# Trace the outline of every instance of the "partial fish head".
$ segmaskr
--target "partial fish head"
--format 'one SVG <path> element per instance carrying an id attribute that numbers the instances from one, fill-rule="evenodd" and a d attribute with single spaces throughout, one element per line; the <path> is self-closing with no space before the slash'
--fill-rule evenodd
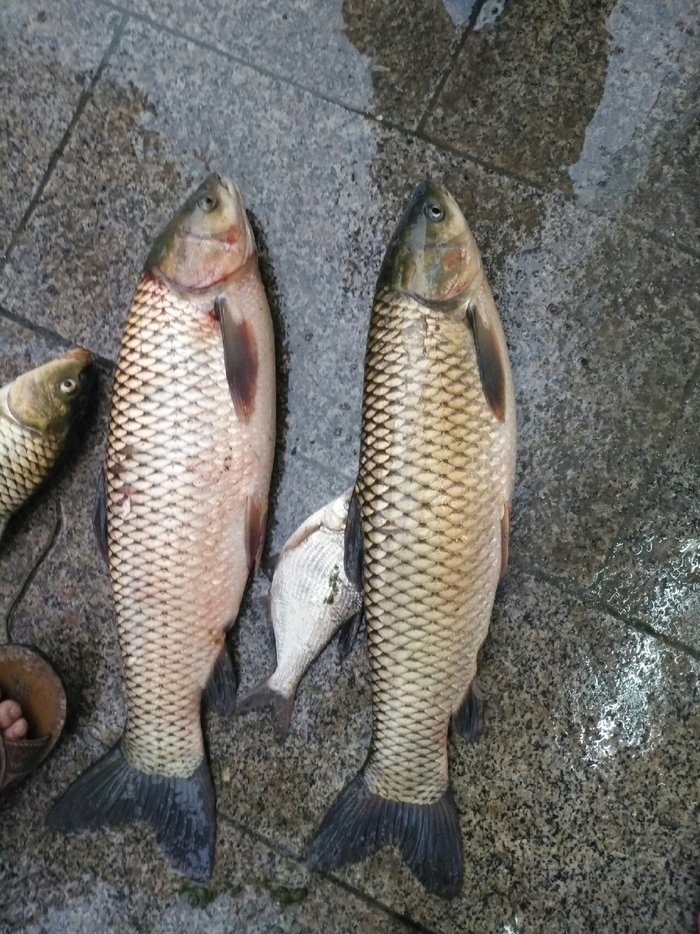
<path id="1" fill-rule="evenodd" d="M 84 407 L 93 381 L 94 365 L 92 355 L 85 349 L 75 349 L 59 358 L 21 375 L 8 387 L 7 404 L 11 415 L 25 426 L 39 432 L 59 436 L 65 435 Z"/>
<path id="2" fill-rule="evenodd" d="M 426 181 L 417 185 L 389 243 L 380 273 L 378 287 L 409 294 L 431 303 L 455 300 L 466 291 L 481 268 L 480 254 L 466 221 L 457 203 L 445 188 Z"/>
<path id="3" fill-rule="evenodd" d="M 243 198 L 238 188 L 230 178 L 211 174 L 187 200 L 157 239 L 147 259 L 146 268 L 161 273 L 174 287 L 187 291 L 204 291 L 223 283 L 246 263 L 256 250 L 254 236 L 246 214 Z"/>

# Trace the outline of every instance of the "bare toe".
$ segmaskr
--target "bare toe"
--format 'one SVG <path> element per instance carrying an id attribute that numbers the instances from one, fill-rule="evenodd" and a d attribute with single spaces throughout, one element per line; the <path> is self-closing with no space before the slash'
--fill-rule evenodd
<path id="1" fill-rule="evenodd" d="M 22 716 L 22 712 L 20 706 L 17 702 L 10 700 L 0 701 L 0 729 L 4 732 L 19 720 Z"/>
<path id="2" fill-rule="evenodd" d="M 6 740 L 13 741 L 17 741 L 24 738 L 27 734 L 28 730 L 28 725 L 26 719 L 20 717 L 9 727 L 4 732 L 4 736 Z"/>

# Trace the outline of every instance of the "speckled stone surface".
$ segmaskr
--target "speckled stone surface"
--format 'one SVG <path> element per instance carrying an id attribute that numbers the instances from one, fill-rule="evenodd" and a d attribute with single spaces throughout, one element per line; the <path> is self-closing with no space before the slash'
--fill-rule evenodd
<path id="1" fill-rule="evenodd" d="M 272 2 L 209 0 L 195 4 L 180 0 L 129 0 L 121 5 L 142 14 L 148 19 L 178 30 L 225 53 L 342 103 L 411 128 L 417 125 L 437 85 L 456 51 L 475 0 L 458 0 L 450 5 L 434 0 L 409 5 L 396 0 L 297 0 L 283 4 Z"/>
<path id="2" fill-rule="evenodd" d="M 700 263 L 697 257 L 697 56 L 686 2 L 516 4 L 497 0 L 398 4 L 281 2 L 185 5 L 176 0 L 108 5 L 3 7 L 9 93 L 0 98 L 0 119 L 13 155 L 0 173 L 0 246 L 14 244 L 0 275 L 0 383 L 78 342 L 101 356 L 98 390 L 71 452 L 50 485 L 12 521 L 0 545 L 0 614 L 10 611 L 14 639 L 34 643 L 49 655 L 66 684 L 70 713 L 65 737 L 36 775 L 0 800 L 0 931 L 229 931 L 588 931 L 691 932 L 700 906 L 696 802 L 700 799 L 697 411 L 700 404 Z M 103 454 L 112 368 L 131 295 L 151 239 L 188 191 L 212 169 L 236 176 L 252 213 L 277 334 L 280 408 L 267 552 L 230 639 L 244 694 L 274 667 L 274 641 L 265 606 L 272 558 L 303 518 L 351 484 L 357 462 L 363 357 L 372 292 L 386 242 L 413 182 L 427 175 L 443 180 L 461 203 L 480 246 L 508 338 L 517 393 L 520 443 L 511 544 L 512 573 L 500 587 L 480 672 L 487 699 L 487 733 L 474 748 L 452 741 L 450 759 L 466 854 L 465 891 L 451 904 L 426 895 L 390 850 L 330 877 L 308 875 L 303 864 L 306 845 L 334 796 L 362 764 L 371 734 L 370 692 L 363 634 L 342 664 L 334 645 L 314 664 L 298 693 L 290 738 L 278 746 L 267 713 L 238 718 L 204 717 L 220 813 L 216 872 L 205 889 L 189 887 L 173 874 L 148 833 L 137 827 L 68 839 L 43 829 L 43 816 L 60 792 L 121 735 L 126 711 L 108 575 L 91 529 L 95 484 Z M 42 195 L 21 228 L 17 227 L 40 184 Z M 81 99 L 100 62 L 100 78 Z M 23 592 L 27 574 L 49 548 Z M 70 124 L 63 149 L 50 156 Z"/>
<path id="3" fill-rule="evenodd" d="M 593 588 L 596 594 L 622 614 L 646 621 L 657 630 L 700 651 L 700 514 L 698 508 L 698 491 L 700 487 L 700 444 L 697 428 L 697 420 L 700 403 L 700 387 L 696 383 L 689 395 L 669 446 L 651 484 L 645 492 L 631 525 L 615 546 L 610 559 L 599 573 Z"/>
<path id="4" fill-rule="evenodd" d="M 90 83 L 120 17 L 112 11 L 74 0 L 54 0 L 49 4 L 40 0 L 5 0 L 0 7 L 0 164 L 0 261 L 10 244 L 13 231 L 23 216 L 48 166 L 51 156 L 69 125 L 82 93 Z"/>
<path id="5" fill-rule="evenodd" d="M 426 123 L 427 133 L 537 183 L 558 188 L 585 204 L 622 213 L 651 230 L 663 229 L 665 234 L 697 248 L 697 200 L 700 194 L 697 171 L 700 69 L 696 8 L 693 0 L 641 0 L 634 2 L 571 0 L 553 7 L 548 0 L 527 3 L 487 0 Z"/>

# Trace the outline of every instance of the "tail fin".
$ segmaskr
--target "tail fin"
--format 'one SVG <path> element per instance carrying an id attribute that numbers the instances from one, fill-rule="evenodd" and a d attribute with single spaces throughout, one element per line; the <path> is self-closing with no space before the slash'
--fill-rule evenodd
<path id="1" fill-rule="evenodd" d="M 246 714 L 254 710 L 270 707 L 272 714 L 274 732 L 277 740 L 281 742 L 287 737 L 290 729 L 292 712 L 294 700 L 294 694 L 288 697 L 270 686 L 270 678 L 258 684 L 238 705 L 237 714 Z"/>
<path id="2" fill-rule="evenodd" d="M 112 827 L 139 820 L 151 828 L 163 852 L 175 870 L 193 881 L 204 882 L 210 878 L 213 866 L 216 823 L 214 793 L 206 758 L 189 778 L 163 776 L 144 773 L 128 763 L 119 746 L 115 746 L 109 753 L 93 765 L 71 785 L 48 814 L 46 822 L 49 829 L 67 832 L 80 832 L 105 826 Z"/>
<path id="3" fill-rule="evenodd" d="M 341 793 L 327 814 L 309 848 L 308 867 L 315 870 L 327 870 L 366 858 L 387 845 L 395 845 L 405 863 L 428 892 L 447 898 L 458 896 L 462 885 L 463 871 L 462 841 L 457 813 L 451 788 L 435 803 L 424 805 L 390 800 L 371 793 L 361 772 Z"/>

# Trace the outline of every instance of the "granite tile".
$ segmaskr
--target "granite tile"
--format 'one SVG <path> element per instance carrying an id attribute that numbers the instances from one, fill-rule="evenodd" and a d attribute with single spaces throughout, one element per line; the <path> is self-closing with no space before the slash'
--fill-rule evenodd
<path id="1" fill-rule="evenodd" d="M 240 180 L 261 235 L 263 270 L 279 332 L 280 365 L 286 384 L 287 442 L 312 458 L 354 470 L 366 331 L 372 294 L 384 247 L 405 199 L 417 179 L 430 172 L 444 178 L 464 201 L 492 269 L 502 264 L 521 236 L 537 226 L 538 203 L 529 190 L 361 118 L 179 39 L 157 34 L 143 24 L 132 23 L 98 84 L 0 284 L 2 301 L 19 314 L 31 309 L 32 319 L 88 346 L 103 356 L 115 358 L 128 305 L 150 241 L 187 192 L 211 169 L 227 170 Z M 213 94 L 221 103 L 214 110 L 208 105 Z"/>
<path id="2" fill-rule="evenodd" d="M 697 663 L 651 638 L 629 630 L 606 615 L 582 607 L 556 590 L 523 575 L 513 575 L 502 585 L 490 634 L 480 665 L 480 679 L 488 702 L 486 735 L 474 747 L 453 739 L 451 746 L 451 774 L 461 820 L 465 854 L 465 885 L 460 897 L 449 903 L 425 894 L 390 849 L 339 873 L 341 877 L 435 931 L 692 931 L 698 907 L 696 818 L 700 770 Z M 304 809 L 301 824 L 304 843 L 337 793 L 361 763 L 367 738 L 357 745 L 358 722 L 346 737 L 347 721 L 330 742 L 341 754 L 334 774 L 323 774 L 322 788 L 308 787 L 307 796 L 321 805 L 314 821 Z M 313 745 L 310 764 L 290 763 L 303 784 L 319 766 Z M 290 806 L 275 804 L 270 790 L 270 823 Z M 278 781 L 276 769 L 268 780 Z"/>
<path id="3" fill-rule="evenodd" d="M 87 87 L 111 39 L 119 15 L 89 2 L 82 3 L 77 0 L 56 0 L 49 5 L 39 0 L 6 0 L 0 7 L 0 163 L 4 167 L 0 179 L 0 259 L 4 253 L 48 166 L 49 160 L 71 120 L 82 91 Z"/>
<path id="4" fill-rule="evenodd" d="M 195 5 L 179 0 L 126 0 L 123 6 L 169 28 L 174 29 L 283 78 L 287 78 L 323 96 L 412 128 L 416 125 L 462 36 L 475 0 L 458 0 L 447 5 L 439 0 L 426 0 L 419 4 L 405 4 L 395 0 L 297 0 L 291 2 L 243 0 L 234 4 L 221 0 L 205 0 Z"/>
<path id="5" fill-rule="evenodd" d="M 315 930 L 368 934 L 380 930 L 394 933 L 409 929 L 406 924 L 325 879 L 310 875 L 302 865 L 273 851 L 268 845 L 225 821 L 220 821 L 217 843 L 217 869 L 210 883 L 204 887 L 188 884 L 167 869 L 154 844 L 136 827 L 121 833 L 93 834 L 68 841 L 43 829 L 43 796 L 25 791 L 16 795 L 12 816 L 21 820 L 25 836 L 23 849 L 18 853 L 6 831 L 13 826 L 0 820 L 0 930 L 33 932 L 69 931 L 73 934 L 91 934 L 95 931 L 147 931 L 162 934 L 221 934 L 234 930 L 300 933 Z"/>
<path id="6" fill-rule="evenodd" d="M 523 564 L 533 563 L 580 586 L 589 586 L 615 538 L 626 511 L 637 494 L 677 414 L 687 381 L 698 363 L 699 314 L 698 261 L 631 232 L 625 224 L 585 215 L 567 203 L 546 211 L 537 235 L 514 252 L 506 261 L 499 301 L 507 326 L 519 406 L 519 451 L 511 537 L 513 561 Z"/>
<path id="7" fill-rule="evenodd" d="M 700 447 L 697 430 L 697 415 L 700 404 L 700 385 L 696 384 L 687 400 L 682 417 L 656 474 L 643 496 L 637 512 L 621 540 L 616 543 L 611 557 L 597 576 L 592 591 L 626 617 L 640 619 L 655 629 L 700 651 L 700 516 L 697 503 L 697 494 L 700 487 Z"/>
<path id="8" fill-rule="evenodd" d="M 484 5 L 426 126 L 428 134 L 545 186 L 558 188 L 590 207 L 617 211 L 654 231 L 660 227 L 691 247 L 697 243 L 698 216 L 692 200 L 699 195 L 695 156 L 697 149 L 699 61 L 693 0 L 653 0 L 589 3 L 583 0 L 554 4 L 542 0 L 528 5 L 491 0 Z"/>

